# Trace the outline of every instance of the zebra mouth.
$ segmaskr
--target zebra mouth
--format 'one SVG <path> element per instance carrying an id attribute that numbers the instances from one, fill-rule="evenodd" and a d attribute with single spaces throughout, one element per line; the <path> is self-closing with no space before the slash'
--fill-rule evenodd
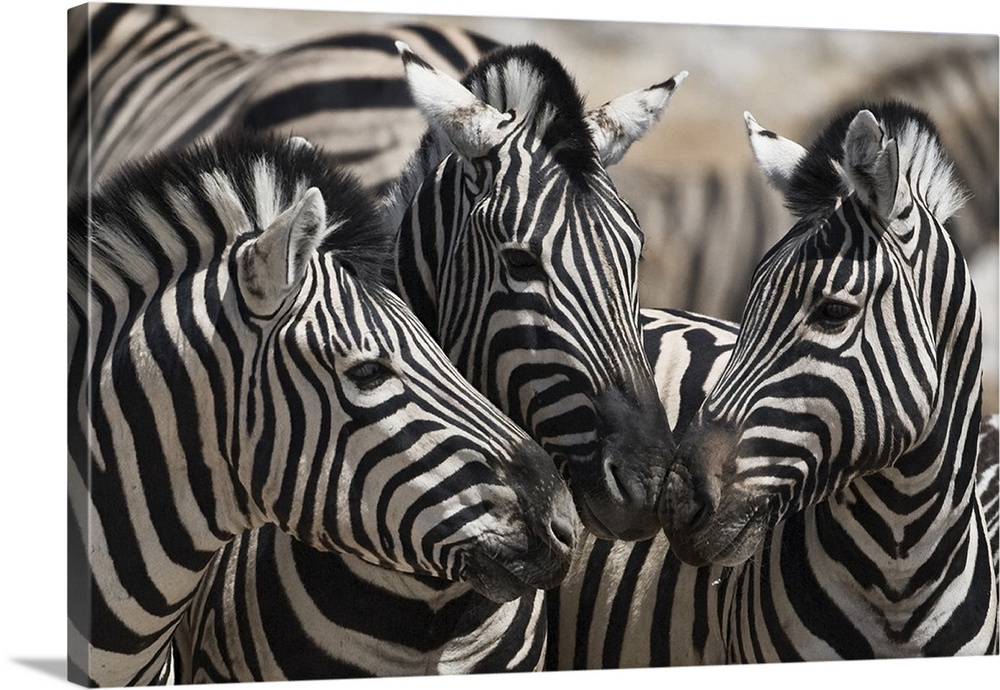
<path id="1" fill-rule="evenodd" d="M 616 540 L 635 541 L 651 538 L 659 531 L 660 525 L 654 509 L 644 510 L 643 507 L 621 501 L 615 496 L 602 495 L 603 492 L 595 492 L 577 482 L 572 481 L 572 472 L 569 473 L 568 483 L 578 515 L 585 528 L 596 537 L 606 540 Z"/>
<path id="2" fill-rule="evenodd" d="M 466 581 L 478 592 L 494 602 L 503 603 L 531 594 L 538 590 L 549 589 L 561 583 L 569 569 L 570 559 L 540 544 L 535 547 L 506 554 L 495 548 L 480 548 L 468 553 L 462 568 L 460 579 Z"/>
<path id="3" fill-rule="evenodd" d="M 729 567 L 740 565 L 752 557 L 757 550 L 770 528 L 772 511 L 769 499 L 747 504 L 743 511 L 745 515 L 742 519 L 732 520 L 719 515 L 714 516 L 708 528 L 699 533 L 671 541 L 671 548 L 683 562 L 696 566 L 715 565 Z"/>

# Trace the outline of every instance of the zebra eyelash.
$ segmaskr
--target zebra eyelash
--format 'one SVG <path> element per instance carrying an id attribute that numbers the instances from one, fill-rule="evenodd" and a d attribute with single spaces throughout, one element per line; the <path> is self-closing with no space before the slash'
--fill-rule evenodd
<path id="1" fill-rule="evenodd" d="M 367 360 L 352 366 L 345 371 L 345 375 L 360 389 L 364 391 L 370 391 L 377 388 L 394 375 L 390 368 L 378 360 Z"/>
<path id="2" fill-rule="evenodd" d="M 509 247 L 502 250 L 501 254 L 510 277 L 519 282 L 527 282 L 545 280 L 547 276 L 539 257 L 529 250 L 517 247 Z"/>
<path id="3" fill-rule="evenodd" d="M 860 306 L 844 301 L 829 298 L 821 301 L 809 316 L 808 322 L 819 327 L 828 332 L 834 332 L 839 330 L 860 311 Z"/>

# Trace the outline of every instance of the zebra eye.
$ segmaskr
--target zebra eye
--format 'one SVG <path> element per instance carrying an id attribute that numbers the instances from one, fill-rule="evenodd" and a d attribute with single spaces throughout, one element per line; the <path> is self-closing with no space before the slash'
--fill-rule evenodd
<path id="1" fill-rule="evenodd" d="M 392 374 L 391 370 L 383 364 L 377 361 L 372 360 L 368 360 L 355 365 L 346 370 L 347 377 L 360 389 L 366 391 L 372 390 L 378 387 L 388 379 Z"/>
<path id="2" fill-rule="evenodd" d="M 811 320 L 815 323 L 825 328 L 832 329 L 842 326 L 859 311 L 859 307 L 853 304 L 834 300 L 825 300 L 814 313 Z"/>
<path id="3" fill-rule="evenodd" d="M 518 282 L 526 282 L 544 280 L 546 276 L 544 269 L 538 257 L 528 250 L 517 248 L 508 248 L 503 250 L 502 255 L 510 277 Z"/>

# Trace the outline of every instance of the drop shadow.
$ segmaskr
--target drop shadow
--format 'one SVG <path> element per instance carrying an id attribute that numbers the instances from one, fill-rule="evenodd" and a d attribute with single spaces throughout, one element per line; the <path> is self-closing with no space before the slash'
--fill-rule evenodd
<path id="1" fill-rule="evenodd" d="M 67 680 L 67 660 L 64 656 L 63 658 L 15 658 L 11 659 L 13 662 L 61 680 Z"/>

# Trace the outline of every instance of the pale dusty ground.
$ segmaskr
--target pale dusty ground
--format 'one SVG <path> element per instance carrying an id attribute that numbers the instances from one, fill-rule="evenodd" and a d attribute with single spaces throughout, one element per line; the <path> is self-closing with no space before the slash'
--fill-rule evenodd
<path id="1" fill-rule="evenodd" d="M 421 15 L 401 15 L 202 7 L 188 9 L 192 18 L 238 43 L 262 48 L 322 33 L 377 27 L 414 21 L 465 26 L 507 43 L 537 41 L 560 57 L 587 97 L 588 105 L 597 105 L 624 92 L 657 83 L 684 69 L 690 73 L 659 125 L 630 151 L 621 165 L 631 170 L 674 171 L 705 166 L 742 168 L 751 162 L 741 115 L 747 109 L 766 127 L 806 142 L 818 114 L 879 71 L 908 62 L 935 49 L 949 46 L 982 44 L 996 47 L 996 37 L 972 35 L 658 24 Z M 998 261 L 995 255 L 975 259 L 977 287 L 983 303 L 985 334 L 987 410 L 997 410 L 998 348 Z"/>

